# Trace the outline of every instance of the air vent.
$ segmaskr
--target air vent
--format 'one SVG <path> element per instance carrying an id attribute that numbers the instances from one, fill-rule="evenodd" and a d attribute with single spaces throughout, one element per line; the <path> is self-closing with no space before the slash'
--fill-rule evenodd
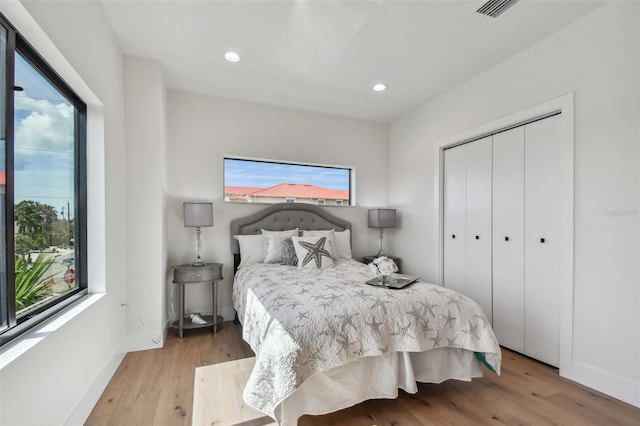
<path id="1" fill-rule="evenodd" d="M 520 0 L 490 0 L 482 5 L 477 11 L 478 13 L 490 16 L 496 18 L 508 9 L 517 3 Z"/>

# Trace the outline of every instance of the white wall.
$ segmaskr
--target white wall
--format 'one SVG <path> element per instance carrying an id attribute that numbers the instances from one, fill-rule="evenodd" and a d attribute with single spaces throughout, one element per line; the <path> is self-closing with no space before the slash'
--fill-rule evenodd
<path id="1" fill-rule="evenodd" d="M 126 264 L 125 173 L 121 165 L 125 155 L 122 56 L 97 4 L 80 2 L 27 2 L 24 7 L 16 1 L 2 1 L 1 10 L 88 104 L 88 153 L 89 175 L 88 179 L 89 277 L 90 292 L 107 290 L 107 294 L 49 334 L 43 327 L 40 333 L 30 333 L 23 342 L 40 341 L 24 354 L 3 368 L 0 374 L 0 423 L 4 425 L 23 425 L 78 424 L 83 421 L 101 391 L 100 387 L 110 377 L 122 356 L 121 346 L 125 335 L 125 317 L 120 307 L 120 300 L 126 298 L 127 284 Z"/>
<path id="2" fill-rule="evenodd" d="M 166 293 L 164 284 L 166 272 L 165 219 L 165 195 L 167 175 L 166 158 L 166 94 L 161 65 L 157 62 L 140 58 L 126 57 L 124 65 L 125 85 L 125 104 L 126 114 L 125 123 L 127 144 L 126 155 L 127 197 L 127 248 L 129 255 L 127 274 L 129 285 L 127 293 L 127 327 L 129 332 L 127 350 L 132 351 L 162 346 L 166 319 Z"/>
<path id="3" fill-rule="evenodd" d="M 377 252 L 377 231 L 367 228 L 366 209 L 388 205 L 388 126 L 381 124 L 232 101 L 178 92 L 170 91 L 168 95 L 168 229 L 168 265 L 192 262 L 195 255 L 195 234 L 193 229 L 183 227 L 182 206 L 183 201 L 212 201 L 214 205 L 214 227 L 202 229 L 203 246 L 202 255 L 205 260 L 224 263 L 223 276 L 219 292 L 219 311 L 228 319 L 232 319 L 231 289 L 233 260 L 230 250 L 229 224 L 231 220 L 254 212 L 267 205 L 228 204 L 223 202 L 223 156 L 228 155 L 355 167 L 357 207 L 326 207 L 329 212 L 353 223 L 353 253 L 360 256 Z M 207 288 L 187 292 L 187 311 L 211 312 Z M 170 274 L 167 278 L 167 286 L 172 289 Z M 174 305 L 172 318 L 178 309 Z"/>
<path id="4" fill-rule="evenodd" d="M 401 118 L 391 125 L 391 145 L 390 204 L 403 213 L 403 224 L 396 234 L 396 253 L 403 258 L 404 269 L 435 282 L 439 281 L 439 237 L 437 187 L 437 143 L 456 134 L 570 92 L 575 92 L 575 210 L 574 340 L 567 345 L 573 348 L 573 361 L 570 370 L 562 372 L 575 380 L 640 406 L 640 369 L 639 242 L 639 118 L 640 79 L 639 30 L 640 4 L 633 2 L 618 2 L 606 6 Z"/>

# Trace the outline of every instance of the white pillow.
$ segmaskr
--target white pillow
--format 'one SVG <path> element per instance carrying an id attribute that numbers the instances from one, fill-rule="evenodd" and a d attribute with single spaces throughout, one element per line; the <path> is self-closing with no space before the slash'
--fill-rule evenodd
<path id="1" fill-rule="evenodd" d="M 239 267 L 245 266 L 250 264 L 259 263 L 263 263 L 264 259 L 264 237 L 259 234 L 257 235 L 234 235 L 234 238 L 238 240 L 240 248 L 241 261 Z"/>
<path id="2" fill-rule="evenodd" d="M 348 229 L 343 231 L 334 231 L 334 244 L 332 245 L 334 259 L 352 259 L 351 243 L 351 239 L 350 230 Z"/>
<path id="3" fill-rule="evenodd" d="M 299 233 L 298 227 L 292 230 L 280 231 L 270 231 L 262 229 L 262 234 L 264 238 L 264 263 L 282 263 L 284 251 L 283 241 L 294 236 L 297 237 Z"/>
<path id="4" fill-rule="evenodd" d="M 298 260 L 298 268 L 324 269 L 333 267 L 334 264 L 331 251 L 331 243 L 325 235 L 320 237 L 291 237 L 292 239 Z"/>
<path id="5" fill-rule="evenodd" d="M 324 236 L 328 238 L 326 239 L 330 242 L 332 250 L 336 247 L 335 243 L 335 239 L 334 235 L 335 233 L 334 228 L 330 230 L 302 230 L 302 237 L 309 237 L 318 238 Z M 332 252 L 332 258 L 337 259 L 335 252 Z"/>

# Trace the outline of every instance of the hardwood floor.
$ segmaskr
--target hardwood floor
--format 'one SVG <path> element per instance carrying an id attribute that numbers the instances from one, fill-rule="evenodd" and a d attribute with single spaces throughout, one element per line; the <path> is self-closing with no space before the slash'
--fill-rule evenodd
<path id="1" fill-rule="evenodd" d="M 640 425 L 640 410 L 588 388 L 559 377 L 555 369 L 503 348 L 502 376 L 486 372 L 484 377 L 471 382 L 449 381 L 442 384 L 420 384 L 418 393 L 414 395 L 401 392 L 396 400 L 370 400 L 341 411 L 323 416 L 304 416 L 298 423 L 302 426 L 337 425 L 387 426 L 394 425 L 476 425 L 491 424 L 516 425 Z M 164 348 L 127 354 L 85 424 L 90 425 L 191 425 L 195 367 L 253 356 L 253 352 L 241 338 L 241 326 L 225 321 L 217 334 L 204 329 L 186 331 L 184 339 L 178 338 L 176 330 L 171 330 Z"/>

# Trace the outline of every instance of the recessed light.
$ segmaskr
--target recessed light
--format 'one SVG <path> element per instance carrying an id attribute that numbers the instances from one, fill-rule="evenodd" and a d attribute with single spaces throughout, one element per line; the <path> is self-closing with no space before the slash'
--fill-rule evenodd
<path id="1" fill-rule="evenodd" d="M 241 57 L 240 56 L 237 52 L 232 51 L 228 51 L 224 53 L 224 58 L 229 62 L 235 63 L 240 61 Z"/>
<path id="2" fill-rule="evenodd" d="M 382 92 L 386 90 L 387 88 L 387 84 L 383 83 L 377 83 L 371 88 L 376 92 Z"/>

